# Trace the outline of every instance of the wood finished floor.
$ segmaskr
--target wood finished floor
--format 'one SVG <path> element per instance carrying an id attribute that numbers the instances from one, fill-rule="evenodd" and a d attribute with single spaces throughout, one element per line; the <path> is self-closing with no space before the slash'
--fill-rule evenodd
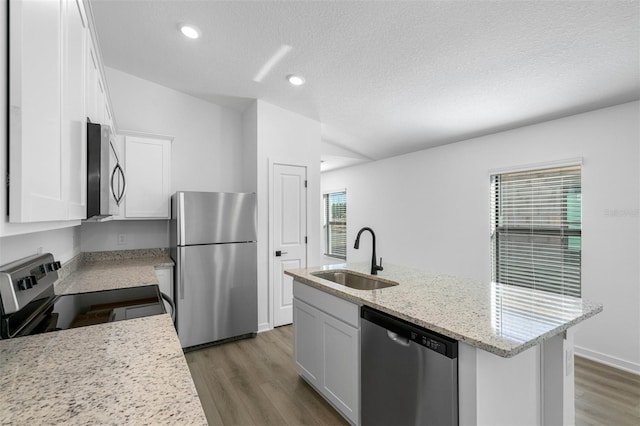
<path id="1" fill-rule="evenodd" d="M 348 424 L 334 409 L 297 375 L 293 361 L 293 326 L 285 326 L 260 334 L 254 339 L 248 339 L 187 353 L 186 358 L 206 415 L 210 425 L 344 425 Z M 640 377 L 579 357 L 575 357 L 575 384 L 576 426 L 609 426 L 640 425 Z"/>
<path id="2" fill-rule="evenodd" d="M 586 426 L 605 425 L 609 426 L 640 425 L 640 376 L 636 375 L 576 356 L 575 361 L 575 390 L 576 426 Z"/>
<path id="3" fill-rule="evenodd" d="M 293 326 L 283 326 L 268 332 L 260 333 L 255 339 L 247 339 L 199 350 L 185 354 L 193 378 L 208 421 L 210 425 L 343 425 L 348 424 L 331 406 L 300 378 L 295 370 L 293 359 Z"/>

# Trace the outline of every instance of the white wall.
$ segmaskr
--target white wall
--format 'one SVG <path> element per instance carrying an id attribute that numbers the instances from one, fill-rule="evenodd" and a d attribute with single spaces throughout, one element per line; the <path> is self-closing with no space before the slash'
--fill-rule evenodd
<path id="1" fill-rule="evenodd" d="M 241 113 L 185 94 L 117 70 L 106 67 L 106 74 L 118 130 L 126 130 L 174 137 L 171 148 L 171 171 L 172 193 L 179 190 L 236 192 L 244 192 L 244 167 Z M 118 250 L 163 247 L 168 247 L 168 227 L 156 221 L 114 221 L 103 223 L 82 224 L 82 251 Z M 117 245 L 117 234 L 128 234 L 127 244 Z"/>
<path id="2" fill-rule="evenodd" d="M 39 250 L 43 253 L 51 252 L 54 255 L 55 259 L 64 263 L 80 253 L 80 227 L 75 227 L 4 237 L 0 238 L 0 265 L 31 255 L 37 254 Z"/>
<path id="3" fill-rule="evenodd" d="M 640 373 L 640 203 L 639 102 L 634 102 L 616 106 L 362 165 L 322 174 L 322 189 L 346 188 L 348 200 L 348 261 L 370 261 L 370 240 L 367 235 L 357 251 L 350 245 L 360 227 L 369 226 L 376 230 L 378 255 L 388 262 L 488 280 L 490 276 L 489 211 L 489 171 L 502 168 L 583 157 L 583 254 L 582 281 L 583 297 L 603 303 L 604 312 L 584 322 L 576 331 L 576 352 L 616 366 Z"/>
<path id="4" fill-rule="evenodd" d="M 272 293 L 269 287 L 270 262 L 273 258 L 269 238 L 269 166 L 270 162 L 307 166 L 308 191 L 307 220 L 308 239 L 307 260 L 309 266 L 320 263 L 320 232 L 316 224 L 320 223 L 320 165 L 321 127 L 319 122 L 259 100 L 245 114 L 245 129 L 248 134 L 244 144 L 250 149 L 252 145 L 252 117 L 256 117 L 257 173 L 255 177 L 258 202 L 258 323 L 260 331 L 272 328 Z M 248 174 L 248 180 L 252 177 Z"/>
<path id="5" fill-rule="evenodd" d="M 159 220 L 115 221 L 116 220 L 101 223 L 95 222 L 88 222 L 83 224 L 81 228 L 80 248 L 82 252 L 88 252 L 153 248 L 169 248 L 169 220 Z M 126 242 L 123 244 L 118 244 L 119 235 L 124 235 Z"/>
<path id="6" fill-rule="evenodd" d="M 77 254 L 79 250 L 77 222 L 65 222 L 26 224 L 10 224 L 6 215 L 7 208 L 6 185 L 0 185 L 0 237 L 0 265 L 31 255 L 36 254 L 39 247 L 44 252 L 52 252 L 57 260 L 65 262 Z M 6 157 L 8 140 L 7 135 L 7 109 L 8 103 L 7 82 L 7 31 L 2 30 L 0 35 L 0 85 L 0 176 L 5 176 L 7 161 Z M 7 23 L 8 2 L 3 2 L 0 6 L 0 22 Z M 51 229 L 53 228 L 65 228 L 52 231 L 41 232 L 42 229 Z"/>
<path id="7" fill-rule="evenodd" d="M 127 130 L 173 136 L 172 151 L 172 192 L 180 190 L 209 191 L 238 192 L 242 191 L 242 131 L 241 114 L 233 110 L 202 100 L 120 71 L 106 67 L 106 74 L 115 116 L 120 130 Z"/>

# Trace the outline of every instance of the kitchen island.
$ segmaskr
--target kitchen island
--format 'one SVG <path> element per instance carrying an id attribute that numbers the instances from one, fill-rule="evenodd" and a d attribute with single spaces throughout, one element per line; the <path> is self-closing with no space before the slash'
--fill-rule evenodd
<path id="1" fill-rule="evenodd" d="M 207 425 L 206 419 L 170 315 L 162 314 L 147 317 L 71 329 L 0 341 L 0 418 L 2 424 L 187 424 Z M 98 257 L 83 253 L 80 258 L 70 262 L 56 286 L 57 294 L 68 294 L 158 284 L 154 269 L 173 265 L 169 256 L 143 256 L 139 258 L 118 258 L 118 252 Z"/>
<path id="2" fill-rule="evenodd" d="M 317 277 L 314 273 L 330 270 L 349 270 L 368 276 L 370 264 L 358 263 L 291 270 L 284 272 L 294 278 L 294 296 L 308 292 L 305 288 L 316 289 L 358 306 L 368 306 L 458 341 L 458 391 L 460 424 L 574 424 L 573 381 L 573 332 L 572 327 L 601 311 L 602 305 L 581 299 L 528 289 L 433 273 L 387 264 L 377 277 L 397 282 L 397 286 L 373 290 L 357 290 Z"/>

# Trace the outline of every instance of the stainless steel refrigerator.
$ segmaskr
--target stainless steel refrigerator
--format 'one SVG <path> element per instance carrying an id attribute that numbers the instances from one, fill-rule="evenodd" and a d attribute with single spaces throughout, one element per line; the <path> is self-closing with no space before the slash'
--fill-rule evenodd
<path id="1" fill-rule="evenodd" d="M 172 218 L 170 226 L 170 237 L 171 255 L 175 263 L 174 298 L 176 305 L 176 325 L 179 339 L 183 348 L 190 347 L 240 336 L 253 335 L 257 332 L 257 235 L 256 194 L 239 193 L 178 192 L 172 196 Z"/>

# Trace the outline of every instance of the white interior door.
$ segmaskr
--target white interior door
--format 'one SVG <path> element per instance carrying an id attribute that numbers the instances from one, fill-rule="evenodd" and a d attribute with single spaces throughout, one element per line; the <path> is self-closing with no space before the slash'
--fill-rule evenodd
<path id="1" fill-rule="evenodd" d="M 272 266 L 273 288 L 274 326 L 278 326 L 292 323 L 293 310 L 292 305 L 293 298 L 292 291 L 292 278 L 283 274 L 286 269 L 302 268 L 307 266 L 306 240 L 307 224 L 306 206 L 307 202 L 306 191 L 306 167 L 277 164 L 273 164 L 273 217 L 271 222 L 273 239 Z"/>

